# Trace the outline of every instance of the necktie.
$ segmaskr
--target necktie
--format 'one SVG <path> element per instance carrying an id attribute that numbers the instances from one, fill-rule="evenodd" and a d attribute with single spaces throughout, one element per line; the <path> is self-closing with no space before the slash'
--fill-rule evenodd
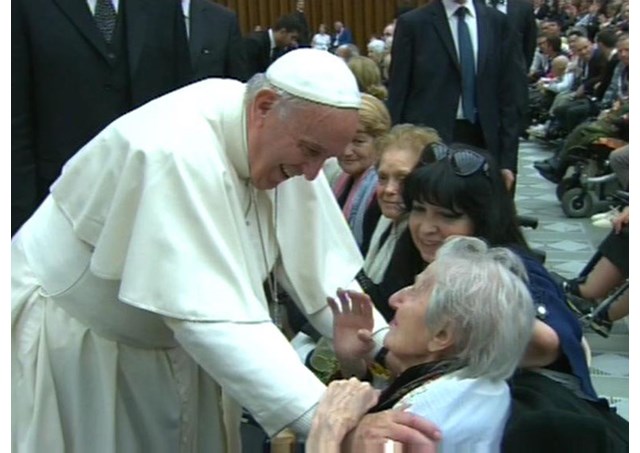
<path id="1" fill-rule="evenodd" d="M 458 39 L 460 64 L 462 75 L 462 104 L 464 117 L 472 123 L 475 123 L 475 113 L 476 109 L 475 102 L 476 95 L 475 88 L 475 72 L 474 53 L 469 29 L 465 21 L 465 17 L 468 11 L 466 7 L 462 6 L 455 11 L 458 18 Z"/>
<path id="2" fill-rule="evenodd" d="M 113 32 L 115 28 L 117 15 L 111 0 L 97 0 L 94 17 L 97 27 L 107 42 L 110 43 L 112 38 Z"/>

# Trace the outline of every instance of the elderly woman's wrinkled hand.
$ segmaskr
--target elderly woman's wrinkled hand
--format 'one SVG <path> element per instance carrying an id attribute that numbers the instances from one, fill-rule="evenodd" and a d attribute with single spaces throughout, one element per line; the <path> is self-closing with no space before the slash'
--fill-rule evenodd
<path id="1" fill-rule="evenodd" d="M 328 298 L 328 303 L 334 316 L 334 348 L 337 358 L 342 361 L 364 360 L 374 347 L 374 343 L 371 334 L 373 327 L 373 314 L 372 303 L 367 295 L 353 291 L 338 290 L 337 294 L 339 302 L 332 298 Z"/>
<path id="2" fill-rule="evenodd" d="M 355 427 L 365 413 L 376 404 L 380 391 L 375 389 L 368 383 L 362 382 L 355 378 L 333 381 L 328 387 L 320 402 L 315 415 L 309 440 L 324 442 L 341 442 L 345 435 Z"/>

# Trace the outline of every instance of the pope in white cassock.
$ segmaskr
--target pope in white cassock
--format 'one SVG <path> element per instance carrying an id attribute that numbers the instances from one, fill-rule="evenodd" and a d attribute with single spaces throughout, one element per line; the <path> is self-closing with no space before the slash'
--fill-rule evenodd
<path id="1" fill-rule="evenodd" d="M 12 240 L 12 448 L 14 452 L 218 452 L 238 450 L 239 406 L 247 408 L 270 436 L 287 426 L 304 435 L 325 387 L 302 363 L 270 317 L 262 285 L 271 270 L 320 333 L 331 338 L 332 318 L 325 301 L 339 287 L 358 288 L 352 281 L 362 264 L 358 249 L 320 169 L 325 159 L 341 154 L 357 129 L 360 98 L 355 80 L 344 62 L 327 52 L 305 49 L 288 53 L 246 85 L 232 80 L 210 79 L 186 87 L 155 100 L 113 122 L 69 161 L 43 204 Z M 380 345 L 387 327 L 377 314 L 373 340 Z"/>

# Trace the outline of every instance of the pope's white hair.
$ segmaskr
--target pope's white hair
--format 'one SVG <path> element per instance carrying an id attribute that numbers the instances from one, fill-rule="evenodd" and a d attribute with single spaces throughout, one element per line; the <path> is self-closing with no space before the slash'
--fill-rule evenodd
<path id="1" fill-rule="evenodd" d="M 483 377 L 498 380 L 510 377 L 520 362 L 531 336 L 535 315 L 534 305 L 526 283 L 527 273 L 521 260 L 507 248 L 489 248 L 485 242 L 477 238 L 467 237 L 456 237 L 446 241 L 439 250 L 432 265 L 435 279 L 427 312 L 426 323 L 430 331 L 437 332 L 448 323 L 452 328 L 454 339 L 454 354 L 465 367 L 460 373 L 461 378 L 472 378 Z"/>

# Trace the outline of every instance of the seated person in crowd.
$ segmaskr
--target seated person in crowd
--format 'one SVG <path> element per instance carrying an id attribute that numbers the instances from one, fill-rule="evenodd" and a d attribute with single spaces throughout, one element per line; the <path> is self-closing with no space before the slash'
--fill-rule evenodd
<path id="1" fill-rule="evenodd" d="M 360 92 L 370 94 L 383 101 L 386 101 L 388 94 L 387 88 L 383 85 L 381 75 L 380 67 L 371 58 L 363 56 L 353 56 L 347 63 L 350 69 L 356 78 Z"/>
<path id="2" fill-rule="evenodd" d="M 542 77 L 536 82 L 535 87 L 530 93 L 530 102 L 538 112 L 542 111 L 539 116 L 546 117 L 556 97 L 570 91 L 575 79 L 575 72 L 568 70 L 569 62 L 569 58 L 563 55 L 558 55 L 551 61 L 551 72 L 549 76 Z M 549 122 L 549 121 L 530 127 L 527 131 L 530 135 L 541 136 L 546 132 Z"/>
<path id="3" fill-rule="evenodd" d="M 621 213 L 612 220 L 612 231 L 600 244 L 597 252 L 599 256 L 592 269 L 584 276 L 564 281 L 563 286 L 567 295 L 567 301 L 570 307 L 579 315 L 583 315 L 591 311 L 602 300 L 629 278 L 629 235 L 628 231 L 629 217 L 629 209 L 627 205 Z M 608 337 L 613 323 L 629 314 L 629 294 L 628 289 L 610 307 L 591 319 L 590 325 L 592 329 L 604 337 Z"/>
<path id="4" fill-rule="evenodd" d="M 377 160 L 374 143 L 376 139 L 388 132 L 391 126 L 391 120 L 387 109 L 383 102 L 370 94 L 363 94 L 361 106 L 359 110 L 359 123 L 356 135 L 338 160 L 341 172 L 335 179 L 332 185 L 332 189 L 345 216 L 363 256 L 366 255 L 373 231 L 380 216 L 380 209 L 376 201 L 377 174 L 375 164 Z"/>
<path id="5" fill-rule="evenodd" d="M 390 320 L 394 314 L 387 302 L 391 293 L 387 294 L 384 288 L 389 284 L 386 275 L 391 258 L 398 240 L 408 226 L 408 214 L 405 209 L 402 197 L 404 180 L 419 163 L 422 151 L 429 144 L 439 142 L 440 138 L 435 129 L 405 124 L 400 124 L 395 126 L 386 134 L 376 141 L 378 183 L 376 191 L 376 198 L 382 214 L 375 228 L 362 271 L 357 277 L 358 281 L 386 319 Z"/>
<path id="6" fill-rule="evenodd" d="M 629 35 L 622 35 L 618 40 L 617 45 L 619 60 L 608 87 L 602 99 L 601 107 L 604 108 L 595 121 L 582 123 L 571 132 L 562 146 L 552 158 L 534 163 L 534 166 L 542 176 L 552 182 L 557 183 L 563 178 L 570 164 L 569 155 L 580 146 L 587 146 L 602 137 L 610 137 L 628 140 L 629 79 Z"/>
<path id="7" fill-rule="evenodd" d="M 615 47 L 617 38 L 611 30 L 605 30 L 597 34 L 596 47 L 585 37 L 578 38 L 576 42 L 576 51 L 579 56 L 579 64 L 577 76 L 577 83 L 575 89 L 561 102 L 554 103 L 552 114 L 557 119 L 559 128 L 565 131 L 572 131 L 577 125 L 586 120 L 596 107 L 593 102 L 600 101 L 596 95 L 596 88 L 601 82 L 609 60 L 611 52 Z"/>
<path id="8" fill-rule="evenodd" d="M 311 47 L 319 50 L 328 51 L 331 45 L 331 36 L 326 32 L 326 28 L 325 24 L 320 24 L 318 29 L 318 33 L 313 36 L 311 43 Z"/>
<path id="9" fill-rule="evenodd" d="M 485 242 L 476 238 L 458 237 L 449 239 L 438 249 L 431 265 L 417 276 L 413 284 L 395 293 L 388 302 L 396 313 L 384 343 L 394 364 L 395 379 L 382 393 L 377 404 L 371 409 L 373 413 L 393 407 L 408 405 L 408 411 L 434 422 L 442 434 L 438 452 L 499 452 L 503 430 L 510 412 L 510 392 L 506 381 L 514 372 L 529 342 L 535 318 L 533 303 L 525 281 L 527 273 L 520 259 L 507 248 L 489 248 Z M 366 372 L 366 348 L 352 348 L 353 343 L 360 347 L 358 336 L 369 332 L 373 322 L 371 300 L 362 293 L 338 291 L 339 302 L 328 300 L 334 315 L 334 346 L 344 375 L 363 376 Z M 361 447 L 357 435 L 351 435 L 343 447 Z"/>
<path id="10" fill-rule="evenodd" d="M 350 59 L 356 56 L 359 56 L 360 54 L 358 47 L 354 44 L 348 43 L 350 44 L 343 44 L 335 48 L 335 54 L 341 58 L 348 63 Z"/>
<path id="11" fill-rule="evenodd" d="M 596 48 L 586 37 L 577 36 L 573 44 L 577 61 L 574 71 L 575 75 L 573 85 L 570 90 L 558 94 L 554 99 L 549 112 L 551 117 L 543 126 L 530 130 L 530 134 L 547 139 L 562 136 L 574 129 L 579 124 L 588 118 L 595 107 L 595 87 L 599 83 L 606 68 L 608 60 L 608 56 L 606 52 L 607 47 L 598 45 Z M 615 47 L 616 36 L 611 32 L 603 32 L 598 35 L 598 42 L 606 41 L 611 47 Z"/>

